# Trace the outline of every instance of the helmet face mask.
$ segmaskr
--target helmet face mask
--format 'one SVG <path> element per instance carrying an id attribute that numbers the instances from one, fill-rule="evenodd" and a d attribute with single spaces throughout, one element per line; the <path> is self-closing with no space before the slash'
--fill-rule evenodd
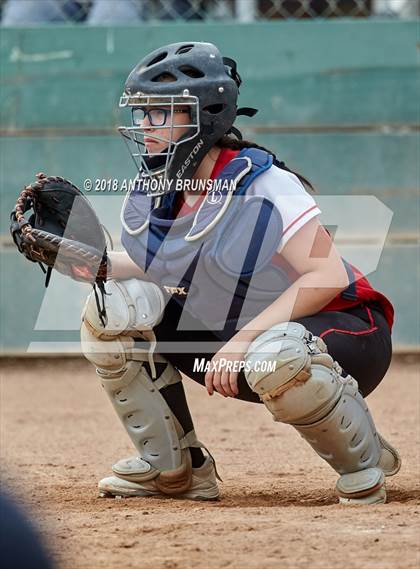
<path id="1" fill-rule="evenodd" d="M 177 149 L 182 145 L 188 143 L 197 137 L 200 131 L 199 114 L 199 103 L 198 98 L 187 95 L 168 95 L 164 96 L 144 95 L 137 93 L 133 96 L 123 95 L 120 100 L 120 107 L 132 107 L 132 125 L 119 127 L 119 131 L 127 145 L 130 153 L 141 176 L 168 179 L 168 172 L 173 164 Z M 145 109 L 149 111 L 161 109 L 165 109 L 165 119 L 162 124 L 152 125 L 149 120 L 147 125 L 135 118 L 136 110 Z M 174 124 L 174 116 L 181 109 L 188 107 L 186 122 Z M 152 139 L 164 146 L 164 148 L 155 152 L 147 149 L 145 139 Z M 189 129 L 181 137 L 177 136 L 180 129 Z"/>
<path id="2" fill-rule="evenodd" d="M 192 178 L 203 158 L 219 139 L 230 130 L 236 117 L 238 89 L 240 82 L 233 59 L 227 64 L 214 44 L 199 42 L 169 44 L 156 50 L 144 58 L 133 70 L 126 81 L 124 93 L 120 100 L 120 107 L 145 108 L 149 111 L 154 107 L 168 109 L 167 120 L 163 126 L 147 126 L 151 123 L 137 120 L 135 125 L 118 127 L 128 146 L 132 157 L 141 176 L 159 177 L 167 180 Z M 189 122 L 181 123 L 175 119 L 177 109 L 189 109 Z M 165 143 L 165 148 L 156 152 L 151 151 L 150 140 L 156 140 L 160 147 Z M 144 139 L 149 139 L 149 153 Z M 180 128 L 184 129 L 183 135 L 178 136 Z M 230 67 L 234 64 L 234 74 Z"/>

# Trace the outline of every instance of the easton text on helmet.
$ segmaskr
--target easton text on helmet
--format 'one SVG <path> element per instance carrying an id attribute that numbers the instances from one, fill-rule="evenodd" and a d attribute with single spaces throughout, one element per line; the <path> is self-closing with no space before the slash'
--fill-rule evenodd
<path id="1" fill-rule="evenodd" d="M 177 178 L 181 178 L 183 174 L 190 164 L 190 163 L 192 159 L 198 152 L 203 145 L 204 144 L 203 139 L 200 139 L 185 160 L 183 164 L 176 174 Z"/>

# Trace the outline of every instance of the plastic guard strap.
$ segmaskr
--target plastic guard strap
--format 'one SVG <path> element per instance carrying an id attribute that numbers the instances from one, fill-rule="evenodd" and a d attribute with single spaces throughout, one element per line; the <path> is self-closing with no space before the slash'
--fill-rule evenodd
<path id="1" fill-rule="evenodd" d="M 41 263 L 39 263 L 43 271 L 46 275 L 45 282 L 45 287 L 46 289 L 49 285 L 52 273 L 52 267 L 49 266 L 46 271 L 45 269 Z"/>
<path id="2" fill-rule="evenodd" d="M 272 166 L 273 162 L 273 156 L 267 152 L 256 148 L 244 148 L 237 156 L 237 158 L 244 157 L 250 158 L 252 163 L 252 168 L 250 172 L 242 178 L 235 192 L 235 195 L 244 195 L 247 189 L 255 179 L 257 177 Z"/>
<path id="3" fill-rule="evenodd" d="M 106 293 L 104 283 L 103 281 L 98 281 L 93 283 L 93 287 L 95 298 L 96 305 L 98 313 L 99 318 L 104 328 L 106 327 L 107 321 L 107 315 L 105 305 L 105 300 L 104 298 Z M 101 294 L 102 306 L 101 306 L 98 293 L 96 287 L 97 285 Z"/>
<path id="4" fill-rule="evenodd" d="M 181 438 L 180 443 L 181 448 L 184 449 L 191 447 L 196 448 L 204 448 L 207 453 L 211 459 L 213 463 L 215 469 L 215 473 L 218 480 L 223 481 L 219 474 L 217 470 L 216 462 L 213 456 L 208 449 L 202 442 L 198 440 L 194 429 Z"/>

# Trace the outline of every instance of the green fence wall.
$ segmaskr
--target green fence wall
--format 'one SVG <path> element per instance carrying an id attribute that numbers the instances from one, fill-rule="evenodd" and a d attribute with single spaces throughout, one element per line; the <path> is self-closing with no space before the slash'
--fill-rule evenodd
<path id="1" fill-rule="evenodd" d="M 76 283 L 63 284 L 59 276 L 54 276 L 49 299 L 57 304 L 56 321 L 47 325 L 39 316 L 45 291 L 40 270 L 21 259 L 10 242 L 7 220 L 19 187 L 32 180 L 37 171 L 66 176 L 81 187 L 85 178 L 111 178 L 120 180 L 136 175 L 131 160 L 116 128 L 126 117 L 118 108 L 118 99 L 128 72 L 146 52 L 170 42 L 195 40 L 216 42 L 223 53 L 236 59 L 243 79 L 239 104 L 261 109 L 256 118 L 239 121 L 245 136 L 275 150 L 279 158 L 311 179 L 321 194 L 375 195 L 395 213 L 378 269 L 369 279 L 392 299 L 396 308 L 395 343 L 396 350 L 418 350 L 420 345 L 418 318 L 419 266 L 419 57 L 419 22 L 344 21 L 280 22 L 241 25 L 197 23 L 137 26 L 111 29 L 73 26 L 0 30 L 1 172 L 0 264 L 1 276 L 1 345 L 4 353 L 24 353 L 35 342 L 50 340 L 76 342 L 80 307 L 89 288 Z M 95 196 L 114 233 L 118 234 L 118 200 L 112 195 Z M 69 292 L 60 298 L 60 284 Z"/>

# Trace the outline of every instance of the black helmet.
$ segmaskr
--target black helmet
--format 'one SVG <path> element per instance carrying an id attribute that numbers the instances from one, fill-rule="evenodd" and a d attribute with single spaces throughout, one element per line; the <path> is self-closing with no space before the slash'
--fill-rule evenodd
<path id="1" fill-rule="evenodd" d="M 130 151 L 142 175 L 159 176 L 169 180 L 191 178 L 209 149 L 224 135 L 229 132 L 239 133 L 232 126 L 238 112 L 236 104 L 241 80 L 236 69 L 236 64 L 232 59 L 222 57 L 217 47 L 210 43 L 198 42 L 182 42 L 168 45 L 154 51 L 141 60 L 127 78 L 124 93 L 120 100 L 120 107 L 130 107 L 134 110 L 139 107 L 169 107 L 171 119 L 170 124 L 164 123 L 170 135 L 165 141 L 169 144 L 164 151 L 154 155 L 147 154 L 144 143 L 145 133 L 149 127 L 135 125 L 118 128 L 126 140 L 131 142 Z M 181 107 L 189 109 L 189 118 L 186 124 L 181 125 L 189 130 L 178 140 L 172 140 L 173 126 L 173 112 Z M 244 109 L 240 109 L 241 114 L 256 114 Z M 165 139 L 154 137 L 161 141 Z"/>

